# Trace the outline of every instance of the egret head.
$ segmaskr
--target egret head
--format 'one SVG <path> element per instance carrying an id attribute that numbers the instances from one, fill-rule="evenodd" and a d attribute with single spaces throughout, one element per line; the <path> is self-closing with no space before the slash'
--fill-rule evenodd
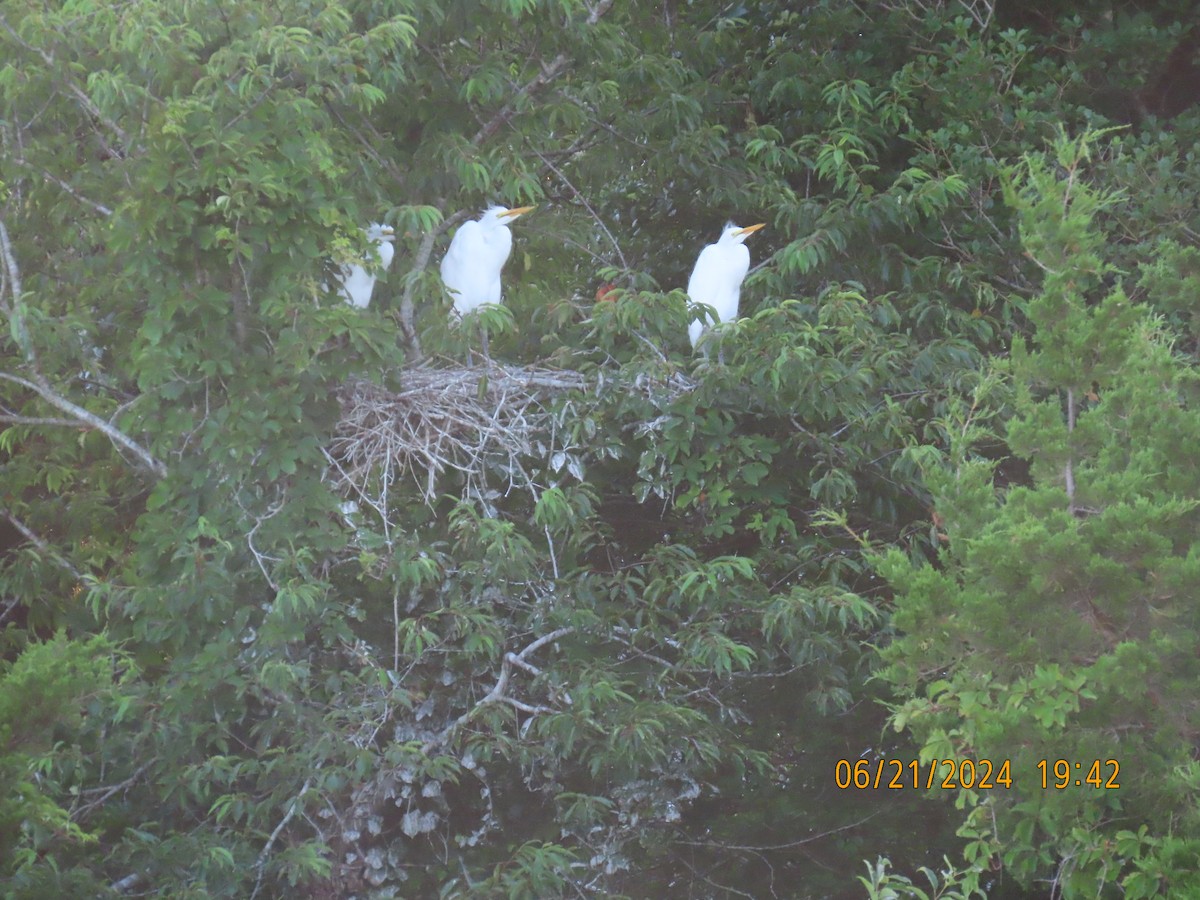
<path id="1" fill-rule="evenodd" d="M 395 235 L 394 230 L 391 226 L 379 223 L 371 223 L 366 230 L 366 236 L 371 243 L 392 242 L 395 240 Z"/>
<path id="2" fill-rule="evenodd" d="M 490 226 L 501 225 L 507 225 L 514 219 L 533 210 L 535 206 L 528 206 L 516 208 L 508 208 L 500 206 L 492 206 L 486 210 L 480 220 L 482 224 Z"/>
<path id="3" fill-rule="evenodd" d="M 380 266 L 385 270 L 389 268 L 392 262 L 395 251 L 393 245 L 395 238 L 394 230 L 391 226 L 379 223 L 372 223 L 366 230 L 366 235 L 369 241 L 374 245 Z"/>
<path id="4" fill-rule="evenodd" d="M 765 227 L 765 223 L 760 223 L 743 228 L 731 222 L 727 222 L 724 227 L 720 240 L 721 243 L 743 243 L 749 235 Z"/>

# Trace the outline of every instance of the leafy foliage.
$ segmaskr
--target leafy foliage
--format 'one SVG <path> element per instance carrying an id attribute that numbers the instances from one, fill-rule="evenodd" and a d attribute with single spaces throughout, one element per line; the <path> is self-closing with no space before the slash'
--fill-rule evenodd
<path id="1" fill-rule="evenodd" d="M 0 822 L 12 852 L 0 865 L 16 896 L 607 896 L 771 892 L 778 876 L 814 895 L 839 892 L 867 858 L 874 895 L 928 882 L 932 897 L 990 887 L 992 856 L 1027 884 L 1072 859 L 1063 883 L 1092 886 L 1108 861 L 1129 893 L 1182 884 L 1190 857 L 1188 728 L 1191 466 L 1173 452 L 1188 441 L 1195 337 L 1194 112 L 1070 144 L 1050 163 L 1036 156 L 1049 138 L 1111 122 L 1144 100 L 1183 37 L 1186 5 L 919 3 L 763 4 L 380 0 L 38 4 L 9 0 L 0 13 L 0 314 L 0 508 L 12 534 L 0 567 L 4 659 L 0 720 L 41 691 L 56 711 L 0 745 L 0 777 L 16 788 Z M 834 790 L 835 760 L 918 752 L 882 730 L 882 698 L 928 753 L 1105 755 L 1115 731 L 1158 761 L 1102 802 L 1067 792 L 1006 810 L 1014 841 L 987 830 L 981 798 L 970 797 L 957 840 L 948 808 Z M 509 406 L 503 451 L 482 441 L 469 474 L 430 464 L 422 479 L 384 452 L 344 479 L 347 396 L 389 397 L 443 379 L 474 385 L 476 405 L 559 368 L 532 418 Z M 454 227 L 490 201 L 540 206 L 515 224 L 503 309 L 483 311 L 499 368 L 462 371 L 472 331 L 452 325 L 434 264 Z M 715 358 L 688 355 L 686 272 L 726 218 L 770 223 L 750 240 L 755 266 Z M 331 274 L 366 251 L 361 224 L 385 220 L 396 228 L 396 259 L 366 311 L 347 308 L 329 287 Z M 912 816 L 928 820 L 929 846 L 912 846 Z M 876 681 L 880 646 L 899 700 Z M 891 548 L 879 576 L 863 546 Z M 437 428 L 437 404 L 422 408 L 421 428 Z M 1070 430 L 1063 423 L 1063 391 L 1077 404 Z M 1057 483 L 1070 458 L 1077 496 Z M 943 862 L 966 845 L 965 874 Z M 1046 615 L 1049 594 L 1072 615 Z"/>

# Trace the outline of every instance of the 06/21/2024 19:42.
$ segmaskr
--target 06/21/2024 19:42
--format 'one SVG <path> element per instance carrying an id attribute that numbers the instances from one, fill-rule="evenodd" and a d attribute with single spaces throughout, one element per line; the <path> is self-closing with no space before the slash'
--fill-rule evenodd
<path id="1" fill-rule="evenodd" d="M 839 759 L 835 764 L 835 784 L 840 789 L 964 789 L 988 790 L 998 788 L 1012 789 L 1014 783 L 1011 760 L 934 759 L 924 763 L 914 759 L 908 760 L 879 758 L 855 760 Z M 1064 759 L 1041 759 L 1034 766 L 1039 776 L 1039 786 L 1043 789 L 1062 790 L 1072 786 L 1106 790 L 1119 789 L 1120 762 L 1110 758 L 1075 762 Z"/>

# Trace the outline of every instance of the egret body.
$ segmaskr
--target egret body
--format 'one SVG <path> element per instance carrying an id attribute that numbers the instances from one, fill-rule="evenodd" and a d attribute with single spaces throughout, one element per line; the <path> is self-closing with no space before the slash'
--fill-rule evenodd
<path id="1" fill-rule="evenodd" d="M 356 308 L 366 308 L 369 304 L 377 276 L 360 264 L 352 264 L 348 266 L 342 266 L 337 278 L 340 283 L 339 292 L 348 304 Z M 371 243 L 377 259 L 374 267 L 385 271 L 390 265 L 394 256 L 394 230 L 389 226 L 373 222 L 366 230 L 366 236 Z"/>
<path id="2" fill-rule="evenodd" d="M 714 308 L 719 322 L 727 322 L 737 317 L 741 283 L 749 270 L 750 256 L 744 242 L 749 235 L 764 227 L 765 222 L 743 228 L 727 222 L 718 241 L 705 247 L 700 254 L 689 279 L 687 293 L 693 302 L 706 304 Z M 695 347 L 706 325 L 700 321 L 692 321 L 688 330 L 691 345 Z"/>
<path id="3" fill-rule="evenodd" d="M 479 220 L 466 222 L 455 234 L 440 267 L 442 279 L 453 299 L 454 307 L 461 317 L 485 303 L 500 303 L 502 293 L 501 272 L 511 252 L 512 237 L 508 224 L 511 220 L 532 210 L 532 206 L 511 209 L 494 206 L 485 211 Z"/>

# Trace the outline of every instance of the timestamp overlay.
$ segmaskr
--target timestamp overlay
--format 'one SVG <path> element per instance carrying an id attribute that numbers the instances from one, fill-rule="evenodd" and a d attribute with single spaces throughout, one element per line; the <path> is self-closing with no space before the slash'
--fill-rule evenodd
<path id="1" fill-rule="evenodd" d="M 837 759 L 834 768 L 834 781 L 837 788 L 844 790 L 924 790 L 941 789 L 1010 790 L 1014 787 L 1039 787 L 1044 790 L 1064 790 L 1070 788 L 1097 790 L 1115 790 L 1120 788 L 1120 762 L 1115 759 L 1040 759 L 1031 768 L 1014 766 L 1010 759 L 934 759 L 924 762 L 914 759 L 885 758 L 848 760 Z"/>

